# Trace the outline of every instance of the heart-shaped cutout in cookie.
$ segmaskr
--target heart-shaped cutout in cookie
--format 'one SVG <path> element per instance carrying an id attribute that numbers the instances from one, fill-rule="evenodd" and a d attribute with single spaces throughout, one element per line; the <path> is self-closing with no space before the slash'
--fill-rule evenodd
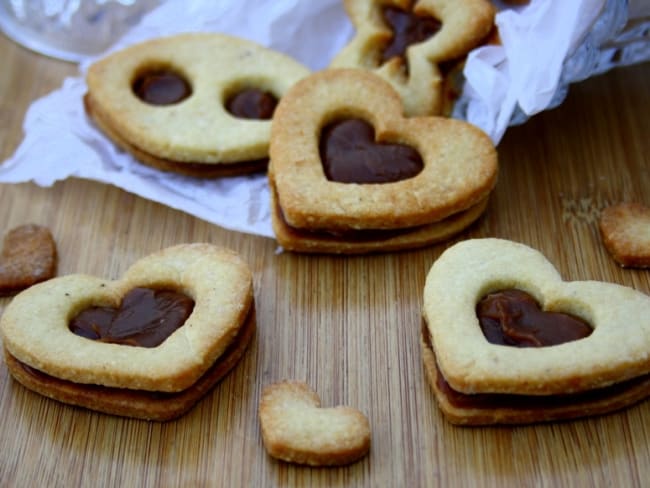
<path id="1" fill-rule="evenodd" d="M 286 381 L 265 387 L 260 403 L 259 415 L 264 445 L 271 456 L 289 462 L 318 466 L 328 466 L 349 464 L 366 455 L 370 447 L 370 428 L 368 420 L 362 413 L 353 408 L 341 406 L 330 408 L 321 408 L 319 396 L 305 383 L 293 381 Z"/>
<path id="2" fill-rule="evenodd" d="M 194 301 L 184 294 L 171 290 L 163 290 L 143 288 L 134 288 L 125 295 L 118 307 L 100 306 L 91 307 L 82 311 L 70 320 L 69 327 L 72 332 L 83 337 L 108 343 L 130 345 L 144 347 L 155 347 L 159 345 L 177 329 L 182 326 L 190 315 L 194 307 Z"/>
<path id="3" fill-rule="evenodd" d="M 49 279 L 54 276 L 56 271 L 57 259 L 56 244 L 48 228 L 32 224 L 28 224 L 10 230 L 5 236 L 0 261 L 0 295 L 13 294 L 36 283 Z"/>
<path id="4" fill-rule="evenodd" d="M 50 376 L 80 384 L 94 384 L 108 387 L 161 392 L 179 392 L 193 385 L 225 351 L 237 335 L 253 307 L 252 278 L 249 268 L 234 252 L 208 244 L 186 244 L 168 248 L 143 258 L 132 265 L 119 280 L 112 281 L 86 275 L 63 276 L 31 287 L 15 297 L 7 307 L 0 321 L 0 328 L 6 350 L 19 361 Z M 158 344 L 143 348 L 135 339 L 140 331 L 135 330 L 135 338 L 118 331 L 122 339 L 133 341 L 129 345 L 103 342 L 79 335 L 71 330 L 71 321 L 89 311 L 114 308 L 140 288 L 147 295 L 169 290 L 182 295 L 184 315 L 191 310 L 180 326 Z M 132 308 L 128 313 L 145 313 L 141 320 L 135 320 L 154 330 L 168 318 L 160 314 L 160 310 Z"/>
<path id="5" fill-rule="evenodd" d="M 546 347 L 576 340 L 589 336 L 593 331 L 589 324 L 578 318 L 566 313 L 545 311 L 529 293 L 515 289 L 509 289 L 492 292 L 483 297 L 476 306 L 476 312 L 482 332 L 489 343 L 522 347 Z"/>
<path id="6" fill-rule="evenodd" d="M 526 395 L 548 395 L 573 393 L 598 388 L 650 373 L 650 323 L 645 319 L 650 312 L 650 297 L 633 289 L 614 284 L 594 281 L 563 281 L 555 268 L 537 251 L 519 243 L 498 239 L 474 239 L 461 242 L 446 250 L 433 265 L 426 279 L 423 311 L 438 365 L 443 375 L 454 390 L 465 393 L 492 393 Z M 507 289 L 522 290 L 534 297 L 544 311 L 567 313 L 584 321 L 594 330 L 587 336 L 553 346 L 520 348 L 489 343 L 481 329 L 476 312 L 477 303 L 490 292 Z"/>
<path id="7" fill-rule="evenodd" d="M 371 125 L 360 119 L 349 119 L 331 124 L 323 129 L 320 140 L 320 154 L 325 173 L 328 180 L 344 183 L 383 183 L 399 181 L 410 178 L 418 174 L 422 169 L 424 164 L 418 152 L 411 147 L 401 144 L 380 143 L 376 142 L 374 131 Z"/>
<path id="8" fill-rule="evenodd" d="M 389 82 L 402 98 L 406 112 L 409 116 L 440 114 L 444 106 L 442 94 L 443 79 L 439 67 L 441 63 L 462 58 L 488 35 L 494 23 L 495 9 L 488 0 L 423 0 L 416 2 L 407 1 L 363 0 L 344 0 L 345 8 L 356 29 L 355 36 L 332 61 L 331 68 L 363 68 L 373 72 Z"/>

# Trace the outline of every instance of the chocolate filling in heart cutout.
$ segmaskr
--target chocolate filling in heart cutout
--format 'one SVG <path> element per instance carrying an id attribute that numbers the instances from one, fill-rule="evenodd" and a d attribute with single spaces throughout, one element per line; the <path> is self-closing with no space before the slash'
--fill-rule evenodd
<path id="1" fill-rule="evenodd" d="M 404 59 L 406 54 L 407 48 L 412 45 L 423 42 L 434 36 L 442 27 L 442 23 L 438 20 L 432 17 L 427 17 L 419 15 L 392 6 L 388 6 L 382 9 L 382 16 L 386 25 L 392 30 L 392 37 L 390 42 L 386 45 L 381 54 L 381 64 L 395 57 Z"/>
<path id="2" fill-rule="evenodd" d="M 360 119 L 345 119 L 328 125 L 322 129 L 320 140 L 320 157 L 327 180 L 344 183 L 386 183 L 404 180 L 415 176 L 422 171 L 424 164 L 420 155 L 414 148 L 401 144 L 379 143 L 375 141 L 375 131 L 371 125 Z"/>
<path id="3" fill-rule="evenodd" d="M 488 342 L 495 344 L 522 347 L 541 347 L 550 346 L 581 339 L 590 335 L 593 331 L 592 327 L 584 321 L 572 315 L 559 312 L 547 312 L 542 310 L 536 300 L 529 294 L 520 290 L 512 289 L 491 293 L 482 298 L 476 306 L 476 313 L 482 330 Z"/>
<path id="4" fill-rule="evenodd" d="M 82 311 L 69 322 L 69 328 L 73 333 L 86 338 L 103 342 L 125 345 L 147 347 L 155 347 L 159 345 L 177 329 L 183 325 L 191 313 L 194 307 L 194 301 L 184 294 L 170 290 L 157 290 L 146 288 L 134 288 L 124 296 L 119 308 L 96 306 L 90 307 Z"/>
<path id="5" fill-rule="evenodd" d="M 136 76 L 132 84 L 133 93 L 141 100 L 149 105 L 163 106 L 176 104 L 189 97 L 192 93 L 192 88 L 189 82 L 181 75 L 173 69 L 163 68 L 165 69 L 146 69 Z"/>

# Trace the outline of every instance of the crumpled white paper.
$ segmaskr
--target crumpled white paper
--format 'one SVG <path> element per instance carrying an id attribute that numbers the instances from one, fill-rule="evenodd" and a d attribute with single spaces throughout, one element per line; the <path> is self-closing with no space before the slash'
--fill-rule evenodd
<path id="1" fill-rule="evenodd" d="M 463 95 L 467 106 L 467 111 L 464 117 L 487 132 L 495 143 L 500 141 L 517 106 L 529 117 L 549 107 L 559 85 L 564 62 L 576 49 L 604 7 L 606 0 L 538 0 L 521 9 L 505 9 L 497 14 L 496 21 L 502 45 L 484 46 L 470 53 L 463 73 L 467 81 Z"/>
<path id="2" fill-rule="evenodd" d="M 27 111 L 23 124 L 25 137 L 13 155 L 0 166 L 0 182 L 13 183 L 32 181 L 41 186 L 50 186 L 56 181 L 71 177 L 85 178 L 111 184 L 146 198 L 180 210 L 230 230 L 272 237 L 269 191 L 265 174 L 209 180 L 203 180 L 160 172 L 135 162 L 131 156 L 119 150 L 92 125 L 85 115 L 82 100 L 86 88 L 83 75 L 93 59 L 80 63 L 81 76 L 65 80 L 61 88 L 34 102 Z M 458 105 L 465 107 L 464 117 L 485 130 L 496 144 L 500 140 L 517 105 L 530 116 L 548 105 L 558 83 L 564 60 L 580 41 L 603 6 L 605 0 L 534 0 L 522 9 L 500 11 L 496 18 L 503 44 L 479 48 L 470 54 L 465 71 L 467 86 Z M 142 22 L 112 47 L 111 51 L 150 38 L 191 31 L 221 32 L 249 39 L 292 56 L 313 70 L 323 69 L 354 33 L 340 0 L 301 1 L 297 0 L 190 0 L 166 2 L 143 18 Z"/>

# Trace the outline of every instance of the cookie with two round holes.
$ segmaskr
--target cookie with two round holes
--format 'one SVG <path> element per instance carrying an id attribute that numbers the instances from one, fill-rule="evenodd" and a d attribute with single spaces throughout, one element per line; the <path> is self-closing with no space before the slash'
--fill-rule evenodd
<path id="1" fill-rule="evenodd" d="M 562 420 L 607 413 L 632 405 L 650 396 L 650 324 L 646 319 L 650 311 L 650 297 L 633 289 L 615 284 L 592 281 L 564 281 L 550 262 L 539 252 L 522 244 L 500 239 L 487 238 L 462 241 L 446 250 L 434 263 L 426 279 L 423 310 L 424 322 L 421 344 L 426 375 L 442 413 L 450 422 L 463 425 L 516 424 Z"/>
<path id="2" fill-rule="evenodd" d="M 351 69 L 330 69 L 309 76 L 292 87 L 279 103 L 273 120 L 270 151 L 269 180 L 272 196 L 272 224 L 279 244 L 287 250 L 303 252 L 358 253 L 398 250 L 424 246 L 448 238 L 464 229 L 482 214 L 497 177 L 497 152 L 489 137 L 479 129 L 463 121 L 440 117 L 404 118 L 399 96 L 387 82 L 368 71 Z"/>
<path id="3" fill-rule="evenodd" d="M 254 334 L 255 328 L 252 276 L 248 267 L 234 252 L 208 244 L 184 244 L 165 249 L 143 258 L 132 265 L 119 280 L 111 281 L 80 274 L 60 277 L 35 285 L 20 293 L 8 304 L 0 320 L 0 326 L 8 369 L 15 379 L 33 391 L 62 402 L 116 415 L 162 421 L 176 418 L 186 412 L 237 364 Z"/>
<path id="4" fill-rule="evenodd" d="M 199 177 L 227 176 L 265 170 L 268 162 L 270 123 L 277 102 L 291 85 L 310 73 L 308 69 L 290 57 L 247 40 L 215 33 L 190 33 L 155 39 L 134 45 L 109 55 L 90 66 L 86 78 L 88 89 L 84 101 L 87 113 L 100 129 L 121 148 L 132 153 L 139 161 L 159 169 Z"/>
<path id="5" fill-rule="evenodd" d="M 333 60 L 330 66 L 337 68 L 358 68 L 370 70 L 390 83 L 399 93 L 403 101 L 405 111 L 409 116 L 441 114 L 445 106 L 443 83 L 444 74 L 440 65 L 454 63 L 465 56 L 469 51 L 480 44 L 490 33 L 494 24 L 495 9 L 489 0 L 394 0 L 344 0 L 346 10 L 356 29 L 356 34 Z"/>

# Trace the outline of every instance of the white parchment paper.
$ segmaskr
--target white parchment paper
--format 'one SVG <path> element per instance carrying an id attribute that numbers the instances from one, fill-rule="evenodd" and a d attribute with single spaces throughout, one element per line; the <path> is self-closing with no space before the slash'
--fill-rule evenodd
<path id="1" fill-rule="evenodd" d="M 61 88 L 36 101 L 29 107 L 23 123 L 24 139 L 15 152 L 0 168 L 0 182 L 13 183 L 32 181 L 44 187 L 70 177 L 86 178 L 113 185 L 146 198 L 186 212 L 227 229 L 269 237 L 273 236 L 270 222 L 269 193 L 265 175 L 203 180 L 160 172 L 135 162 L 131 156 L 119 150 L 93 126 L 84 114 L 82 98 L 86 90 L 83 74 L 93 59 L 80 63 L 80 76 L 65 80 Z M 564 60 L 573 52 L 603 8 L 605 0 L 534 0 L 525 8 L 502 10 L 496 17 L 503 45 L 481 47 L 470 54 L 465 70 L 467 84 L 458 106 L 463 108 L 461 116 L 485 130 L 496 144 L 500 140 L 516 107 L 531 115 L 548 107 L 559 82 Z M 313 70 L 323 69 L 355 33 L 339 0 L 196 0 L 182 1 L 169 0 L 149 14 L 109 50 L 114 50 L 150 38 L 191 31 L 223 32 L 249 39 L 292 56 Z"/>

